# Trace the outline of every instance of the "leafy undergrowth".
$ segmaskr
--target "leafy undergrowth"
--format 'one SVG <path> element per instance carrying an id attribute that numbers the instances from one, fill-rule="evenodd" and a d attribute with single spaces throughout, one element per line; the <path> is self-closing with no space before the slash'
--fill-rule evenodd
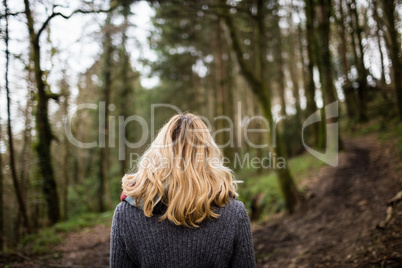
<path id="1" fill-rule="evenodd" d="M 74 217 L 66 221 L 58 223 L 50 227 L 45 228 L 40 230 L 36 233 L 27 236 L 22 239 L 19 249 L 25 252 L 30 255 L 41 255 L 49 252 L 52 247 L 63 242 L 63 238 L 62 233 L 68 233 L 73 232 L 79 230 L 83 228 L 90 227 L 100 224 L 110 225 L 113 214 L 113 211 L 108 211 L 103 213 L 89 213 Z"/>
<path id="2" fill-rule="evenodd" d="M 276 172 L 271 172 L 266 174 L 248 177 L 243 177 L 241 173 L 238 177 L 244 182 L 239 185 L 238 193 L 239 191 L 239 198 L 245 205 L 248 210 L 251 210 L 252 200 L 256 196 L 262 193 L 263 197 L 261 202 L 262 212 L 259 218 L 263 219 L 268 215 L 283 211 L 284 207 L 284 198 L 281 193 L 278 182 Z M 303 155 L 292 158 L 288 161 L 289 168 L 294 177 L 296 182 L 299 186 L 301 191 L 304 192 L 305 188 L 301 184 L 303 179 L 308 179 L 310 174 L 315 174 L 324 163 L 318 160 L 310 154 L 303 154 Z"/>

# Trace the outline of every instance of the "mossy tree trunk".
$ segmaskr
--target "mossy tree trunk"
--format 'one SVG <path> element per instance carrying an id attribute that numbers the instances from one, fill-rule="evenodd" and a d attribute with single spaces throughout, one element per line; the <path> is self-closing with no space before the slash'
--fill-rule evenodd
<path id="1" fill-rule="evenodd" d="M 362 41 L 362 30 L 359 24 L 359 19 L 357 11 L 356 1 L 352 0 L 347 0 L 347 4 L 349 12 L 351 18 L 350 22 L 351 36 L 353 51 L 355 59 L 356 66 L 358 71 L 358 79 L 357 77 L 358 87 L 357 91 L 358 95 L 358 101 L 359 105 L 358 110 L 358 120 L 363 122 L 368 120 L 367 115 L 367 107 L 366 103 L 367 93 L 367 76 L 368 72 L 364 65 L 364 51 Z M 356 37 L 357 39 L 357 45 L 356 42 Z"/>
<path id="2" fill-rule="evenodd" d="M 353 88 L 350 80 L 349 75 L 350 68 L 347 55 L 348 50 L 347 46 L 348 42 L 346 36 L 345 18 L 343 4 L 343 0 L 339 0 L 338 10 L 340 15 L 337 19 L 338 31 L 340 39 L 339 47 L 338 48 L 342 63 L 342 74 L 344 82 L 342 87 L 345 99 L 347 114 L 349 118 L 355 118 L 357 114 L 356 111 L 357 107 Z"/>
<path id="3" fill-rule="evenodd" d="M 8 147 L 10 159 L 10 163 L 11 175 L 15 192 L 16 197 L 19 208 L 19 212 L 22 217 L 24 226 L 29 233 L 31 230 L 28 217 L 28 213 L 26 207 L 23 197 L 19 179 L 17 174 L 17 170 L 15 160 L 14 141 L 12 132 L 11 119 L 11 112 L 10 108 L 11 102 L 10 98 L 9 77 L 9 60 L 10 56 L 9 49 L 9 35 L 8 12 L 8 1 L 4 0 L 3 2 L 5 9 L 6 16 L 5 17 L 6 24 L 5 27 L 5 37 L 4 35 L 5 43 L 6 64 L 5 69 L 5 84 L 7 103 L 7 125 L 8 141 L 9 147 Z M 1 196 L 3 193 L 1 190 Z M 3 206 L 1 205 L 1 211 Z M 1 223 L 1 228 L 3 226 Z"/>
<path id="4" fill-rule="evenodd" d="M 280 100 L 281 109 L 280 116 L 287 116 L 286 107 L 287 107 L 286 100 L 286 86 L 285 67 L 283 53 L 283 44 L 282 40 L 283 38 L 280 26 L 279 5 L 279 1 L 276 0 L 274 4 L 273 13 L 272 15 L 274 19 L 274 31 L 276 43 L 274 47 L 275 49 L 275 59 L 277 66 L 278 92 Z"/>
<path id="5" fill-rule="evenodd" d="M 47 90 L 43 75 L 45 74 L 41 68 L 40 44 L 39 46 L 40 33 L 42 33 L 46 26 L 41 28 L 38 32 L 35 31 L 34 26 L 34 21 L 31 12 L 30 5 L 28 0 L 24 0 L 25 8 L 25 14 L 27 18 L 27 23 L 32 52 L 31 52 L 35 76 L 37 91 L 36 95 L 37 105 L 35 111 L 37 138 L 35 149 L 38 155 L 40 172 L 43 180 L 43 191 L 48 209 L 48 217 L 51 224 L 56 223 L 60 218 L 59 198 L 52 164 L 51 149 L 51 144 L 53 137 L 48 116 L 48 102 L 50 98 L 57 99 L 59 95 L 56 95 Z"/>
<path id="6" fill-rule="evenodd" d="M 317 43 L 319 50 L 317 50 L 317 56 L 320 72 L 320 77 L 322 88 L 324 102 L 324 106 L 326 106 L 338 100 L 334 84 L 333 69 L 329 44 L 330 38 L 330 21 L 332 5 L 332 0 L 319 0 L 316 8 L 318 28 L 317 31 L 319 38 L 317 38 Z M 331 117 L 326 119 L 324 107 L 322 108 L 321 128 L 321 134 L 322 145 L 321 147 L 331 151 L 335 150 L 335 143 L 325 144 L 326 137 L 329 136 L 331 141 L 337 140 L 338 148 L 342 148 L 342 142 L 339 134 L 337 133 L 327 132 L 326 123 L 338 123 L 338 117 Z"/>
<path id="7" fill-rule="evenodd" d="M 127 41 L 127 31 L 129 23 L 128 14 L 124 12 L 124 24 L 125 26 L 122 32 L 122 40 L 121 47 L 119 51 L 119 58 L 122 62 L 122 66 L 120 76 L 122 81 L 126 81 L 125 83 L 123 82 L 120 99 L 120 106 L 121 114 L 125 119 L 130 116 L 129 107 L 130 103 L 128 102 L 129 96 L 133 91 L 130 74 L 131 69 L 130 60 L 126 47 Z M 120 161 L 120 173 L 122 177 L 127 171 L 127 162 L 128 164 L 127 158 L 126 145 L 125 145 L 124 152 L 125 152 L 124 159 Z M 124 138 L 128 140 L 128 131 L 127 126 L 124 130 Z"/>
<path id="8" fill-rule="evenodd" d="M 331 4 L 331 0 L 319 0 L 316 10 L 317 10 L 318 33 L 319 39 L 318 38 L 319 49 L 316 51 L 320 54 L 318 56 L 321 67 L 320 70 L 322 72 L 321 77 L 322 77 L 321 82 L 323 91 L 324 99 L 324 104 L 327 105 L 337 100 L 336 93 L 334 85 L 333 72 L 330 50 L 329 46 L 330 30 L 330 22 Z"/>
<path id="9" fill-rule="evenodd" d="M 401 37 L 396 27 L 397 23 L 396 22 L 397 18 L 396 9 L 396 1 L 390 0 L 383 0 L 384 17 L 388 31 L 388 37 L 390 44 L 390 52 L 391 60 L 393 68 L 393 77 L 396 94 L 398 110 L 400 119 L 402 120 L 402 65 L 401 61 L 402 56 L 401 47 L 399 41 Z"/>
<path id="10" fill-rule="evenodd" d="M 308 62 L 306 70 L 305 92 L 307 103 L 306 105 L 307 117 L 313 114 L 317 111 L 317 106 L 315 100 L 315 94 L 314 69 L 314 52 L 316 48 L 314 46 L 314 33 L 315 35 L 314 26 L 314 0 L 306 0 L 305 3 L 306 25 L 307 54 Z M 319 136 L 319 124 L 313 124 L 312 126 L 311 139 L 313 144 L 318 144 Z"/>
<path id="11" fill-rule="evenodd" d="M 112 24 L 111 22 L 112 16 L 111 12 L 107 16 L 104 29 L 103 42 L 103 50 L 104 52 L 103 57 L 102 78 L 103 82 L 102 87 L 102 97 L 101 99 L 104 103 L 104 114 L 100 115 L 103 117 L 103 122 L 99 121 L 99 130 L 102 134 L 104 144 L 100 146 L 99 187 L 99 211 L 101 212 L 105 211 L 110 207 L 111 201 L 110 190 L 109 167 L 109 106 L 111 97 L 112 87 L 113 52 L 115 51 L 112 42 Z"/>
<path id="12" fill-rule="evenodd" d="M 253 93 L 257 97 L 263 113 L 270 125 L 272 131 L 275 124 L 271 108 L 271 102 L 270 89 L 264 77 L 266 64 L 265 49 L 265 8 L 266 4 L 264 0 L 257 0 L 257 13 L 255 18 L 257 22 L 257 29 L 258 33 L 255 41 L 258 48 L 255 53 L 255 60 L 260 67 L 260 71 L 255 73 L 243 57 L 243 53 L 233 20 L 228 8 L 224 9 L 221 15 L 223 16 L 226 25 L 228 29 L 233 49 L 236 55 L 236 58 L 240 67 L 240 71 L 242 75 L 248 83 Z M 300 192 L 298 190 L 288 168 L 280 169 L 279 168 L 275 170 L 277 174 L 279 184 L 285 199 L 286 208 L 289 213 L 293 212 L 300 206 L 304 199 Z M 270 133 L 271 141 L 274 134 L 276 139 L 271 149 L 279 157 L 286 157 L 286 151 L 285 146 L 282 141 L 282 138 L 275 127 L 274 133 Z"/>

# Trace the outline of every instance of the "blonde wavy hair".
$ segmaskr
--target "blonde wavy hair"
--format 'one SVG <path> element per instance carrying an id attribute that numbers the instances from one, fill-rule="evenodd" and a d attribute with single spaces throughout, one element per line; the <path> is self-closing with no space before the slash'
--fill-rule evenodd
<path id="1" fill-rule="evenodd" d="M 135 173 L 125 175 L 122 180 L 123 192 L 136 200 L 136 205 L 141 204 L 145 215 L 151 218 L 154 207 L 161 201 L 167 206 L 166 212 L 161 216 L 160 220 L 168 219 L 177 225 L 197 227 L 205 219 L 218 218 L 219 214 L 214 212 L 215 206 L 223 206 L 227 204 L 230 198 L 236 197 L 237 183 L 231 170 L 223 165 L 223 155 L 213 139 L 210 132 L 203 121 L 198 117 L 190 113 L 174 115 L 162 128 L 148 149 L 139 160 Z"/>

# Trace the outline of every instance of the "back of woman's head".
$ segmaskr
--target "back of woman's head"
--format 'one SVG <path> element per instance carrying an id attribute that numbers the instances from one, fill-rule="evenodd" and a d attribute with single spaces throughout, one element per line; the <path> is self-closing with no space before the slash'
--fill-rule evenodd
<path id="1" fill-rule="evenodd" d="M 137 202 L 142 204 L 145 215 L 151 217 L 154 206 L 159 202 L 163 202 L 168 206 L 161 219 L 168 219 L 178 225 L 191 226 L 195 227 L 205 219 L 214 218 L 220 216 L 214 210 L 214 206 L 223 206 L 228 202 L 230 197 L 235 197 L 237 185 L 233 177 L 231 170 L 223 165 L 223 157 L 204 122 L 198 116 L 188 113 L 173 116 L 170 120 L 160 131 L 155 139 L 139 161 L 135 173 L 123 177 L 122 185 L 125 194 L 134 198 Z"/>

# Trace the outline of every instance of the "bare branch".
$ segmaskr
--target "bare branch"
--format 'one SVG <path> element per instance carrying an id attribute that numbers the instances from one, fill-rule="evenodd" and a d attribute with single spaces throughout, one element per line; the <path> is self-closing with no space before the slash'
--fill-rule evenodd
<path id="1" fill-rule="evenodd" d="M 60 94 L 50 92 L 46 92 L 46 94 L 47 98 L 52 99 L 57 102 L 59 102 Z"/>
<path id="2" fill-rule="evenodd" d="M 0 20 L 4 18 L 2 17 L 11 16 L 17 16 L 21 14 L 22 14 L 26 13 L 23 11 L 19 11 L 17 12 L 8 12 L 4 14 L 0 14 Z"/>
<path id="3" fill-rule="evenodd" d="M 77 9 L 70 14 L 66 15 L 60 12 L 55 12 L 54 9 L 56 6 L 53 7 L 53 11 L 52 13 L 45 21 L 42 25 L 37 34 L 37 35 L 38 40 L 41 34 L 46 28 L 52 19 L 56 17 L 61 17 L 65 19 L 70 19 L 73 15 L 78 14 L 86 14 L 103 13 L 107 13 L 113 11 L 117 6 L 117 1 L 113 1 L 115 2 L 112 2 L 109 9 L 88 10 Z"/>

